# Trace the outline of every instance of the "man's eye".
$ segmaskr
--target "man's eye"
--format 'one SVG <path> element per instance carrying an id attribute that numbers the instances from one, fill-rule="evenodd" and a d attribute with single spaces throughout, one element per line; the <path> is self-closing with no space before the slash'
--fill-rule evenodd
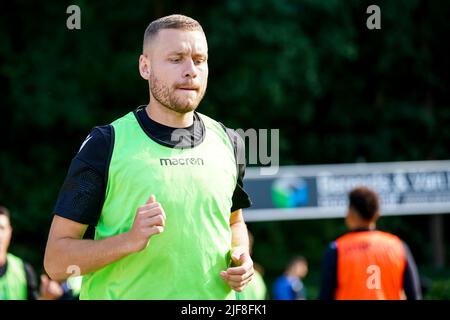
<path id="1" fill-rule="evenodd" d="M 181 58 L 171 58 L 170 61 L 176 63 L 181 62 Z"/>
<path id="2" fill-rule="evenodd" d="M 200 64 L 206 61 L 204 60 L 206 59 L 197 59 L 193 62 L 195 62 L 195 64 L 199 65 Z"/>

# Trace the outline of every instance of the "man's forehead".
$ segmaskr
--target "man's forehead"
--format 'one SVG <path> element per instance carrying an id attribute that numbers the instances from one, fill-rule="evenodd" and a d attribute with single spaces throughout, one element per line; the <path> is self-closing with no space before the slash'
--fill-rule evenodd
<path id="1" fill-rule="evenodd" d="M 155 45 L 155 48 L 162 50 L 163 52 L 192 51 L 200 53 L 207 53 L 207 41 L 205 35 L 202 31 L 198 30 L 167 29 L 161 29 L 158 33 L 153 45 Z"/>

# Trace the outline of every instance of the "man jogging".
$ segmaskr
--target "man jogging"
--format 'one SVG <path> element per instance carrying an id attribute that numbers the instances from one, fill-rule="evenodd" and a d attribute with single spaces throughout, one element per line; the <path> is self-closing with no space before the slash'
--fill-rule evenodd
<path id="1" fill-rule="evenodd" d="M 56 203 L 55 213 L 49 235 L 44 262 L 46 271 L 54 279 L 61 280 L 66 278 L 75 270 L 84 276 L 79 299 L 234 299 L 236 291 L 241 291 L 252 278 L 253 264 L 249 254 L 247 231 L 241 209 L 251 206 L 242 184 L 245 167 L 238 159 L 244 148 L 242 139 L 216 121 L 195 111 L 206 91 L 208 72 L 208 54 L 206 37 L 199 22 L 183 15 L 171 15 L 154 21 L 147 27 L 144 37 L 143 52 L 139 59 L 139 74 L 149 82 L 150 100 L 148 105 L 140 107 L 108 125 L 94 128 L 84 142 L 72 162 Z M 95 240 L 84 239 L 88 225 L 95 226 Z"/>

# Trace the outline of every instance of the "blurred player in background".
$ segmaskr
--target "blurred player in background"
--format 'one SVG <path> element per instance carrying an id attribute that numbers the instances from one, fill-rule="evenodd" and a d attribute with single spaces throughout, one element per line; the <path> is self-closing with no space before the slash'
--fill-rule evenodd
<path id="1" fill-rule="evenodd" d="M 357 299 L 370 300 L 397 300 L 406 298 L 412 300 L 421 299 L 420 283 L 415 262 L 407 245 L 396 236 L 389 233 L 376 230 L 376 222 L 380 215 L 380 211 L 378 195 L 370 189 L 365 187 L 359 187 L 352 190 L 349 194 L 349 205 L 345 222 L 350 231 L 331 243 L 324 256 L 321 282 L 320 299 L 353 300 Z"/>
<path id="2" fill-rule="evenodd" d="M 6 207 L 0 206 L 0 300 L 52 300 L 60 298 L 63 294 L 61 287 L 56 281 L 51 280 L 46 276 L 42 274 L 40 289 L 38 285 L 35 272 L 31 266 L 18 257 L 8 252 L 13 230 L 10 221 L 10 215 L 9 211 Z"/>
<path id="3" fill-rule="evenodd" d="M 302 280 L 307 275 L 308 271 L 308 266 L 306 258 L 302 256 L 294 256 L 288 264 L 286 269 L 283 275 L 277 278 L 273 286 L 273 299 L 278 300 L 306 300 L 306 289 Z"/>

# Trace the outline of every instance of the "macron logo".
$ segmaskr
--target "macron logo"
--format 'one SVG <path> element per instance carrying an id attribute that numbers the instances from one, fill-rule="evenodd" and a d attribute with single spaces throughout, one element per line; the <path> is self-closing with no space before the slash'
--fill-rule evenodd
<path id="1" fill-rule="evenodd" d="M 180 165 L 184 166 L 193 165 L 204 165 L 204 163 L 203 159 L 199 158 L 161 158 L 160 161 L 160 165 L 163 166 L 169 166 Z"/>
<path id="2" fill-rule="evenodd" d="M 78 152 L 80 152 L 82 149 L 86 144 L 92 137 L 91 135 L 88 135 L 84 142 L 82 144 Z"/>

